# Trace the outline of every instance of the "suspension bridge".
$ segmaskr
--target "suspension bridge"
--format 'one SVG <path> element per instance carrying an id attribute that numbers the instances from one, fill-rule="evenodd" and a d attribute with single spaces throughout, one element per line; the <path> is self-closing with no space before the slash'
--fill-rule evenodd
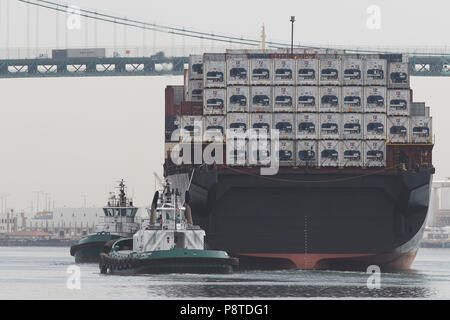
<path id="1" fill-rule="evenodd" d="M 55 57 L 52 52 L 52 48 L 29 48 L 15 49 L 7 47 L 0 55 L 0 78 L 76 77 L 109 76 L 139 76 L 182 75 L 189 59 L 183 47 L 183 54 L 168 54 L 166 50 L 155 45 L 151 48 L 141 47 L 129 48 L 105 48 L 106 56 L 98 57 Z M 59 14 L 75 16 L 98 23 L 106 23 L 114 26 L 114 42 L 116 42 L 116 27 L 142 30 L 144 35 L 148 31 L 184 39 L 194 39 L 202 41 L 208 41 L 216 45 L 209 52 L 222 51 L 226 48 L 259 48 L 262 40 L 246 37 L 240 37 L 217 33 L 210 33 L 178 27 L 157 24 L 104 13 L 97 10 L 90 10 L 79 8 L 56 2 L 43 0 L 6 0 L 19 2 L 27 6 L 27 19 L 31 8 L 54 12 L 57 22 Z M 346 48 L 337 46 L 329 47 L 323 46 L 294 44 L 294 48 L 304 48 L 338 50 L 344 49 L 350 53 L 406 53 L 412 66 L 410 71 L 412 76 L 443 77 L 450 77 L 450 50 L 434 48 L 393 49 L 385 48 Z M 266 47 L 271 48 L 289 48 L 291 44 L 278 41 L 266 41 Z M 10 31 L 8 11 L 7 13 L 6 40 L 8 45 Z M 36 43 L 39 36 L 39 15 L 36 19 Z M 29 25 L 27 25 L 27 44 L 29 44 Z M 203 50 L 195 50 L 191 48 L 188 53 L 200 52 Z M 58 42 L 58 25 L 55 29 Z M 85 27 L 87 39 L 89 31 Z M 93 33 L 97 38 L 97 29 Z"/>

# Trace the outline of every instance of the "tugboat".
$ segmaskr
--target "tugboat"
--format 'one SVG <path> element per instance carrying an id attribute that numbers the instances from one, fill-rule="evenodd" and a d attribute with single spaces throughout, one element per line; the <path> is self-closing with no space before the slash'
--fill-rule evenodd
<path id="1" fill-rule="evenodd" d="M 108 201 L 107 206 L 103 208 L 104 214 L 103 221 L 96 226 L 96 233 L 89 235 L 81 240 L 75 245 L 70 248 L 70 254 L 75 257 L 75 263 L 98 263 L 101 254 L 106 243 L 112 240 L 117 240 L 121 238 L 127 238 L 132 236 L 140 228 L 140 224 L 135 222 L 135 218 L 138 208 L 133 205 L 133 201 L 126 196 L 124 179 L 119 182 L 119 192 L 118 197 L 114 192 L 110 193 L 110 197 Z"/>
<path id="2" fill-rule="evenodd" d="M 181 206 L 181 195 L 178 190 L 171 189 L 170 184 L 166 180 L 161 194 L 157 191 L 153 199 L 150 211 L 150 218 L 149 223 L 136 233 L 132 238 L 110 241 L 105 247 L 105 252 L 100 255 L 100 273 L 133 274 L 176 273 L 231 273 L 238 265 L 238 259 L 230 257 L 226 252 L 217 250 L 206 250 L 204 241 L 205 231 L 198 226 L 193 225 L 191 210 L 189 204 L 189 192 L 185 193 L 185 205 Z"/>

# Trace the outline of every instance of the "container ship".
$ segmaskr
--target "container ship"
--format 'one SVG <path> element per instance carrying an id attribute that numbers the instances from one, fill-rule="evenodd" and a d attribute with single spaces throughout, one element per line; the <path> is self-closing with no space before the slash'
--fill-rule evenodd
<path id="1" fill-rule="evenodd" d="M 180 191 L 188 191 L 194 222 L 206 231 L 206 243 L 210 249 L 223 250 L 240 259 L 241 268 L 274 269 L 318 269 L 366 271 L 369 266 L 376 265 L 383 271 L 409 270 L 414 260 L 422 238 L 429 205 L 431 181 L 435 170 L 432 164 L 433 137 L 430 110 L 423 102 L 414 102 L 410 82 L 408 57 L 401 54 L 352 54 L 345 51 L 304 49 L 292 51 L 274 50 L 228 50 L 223 54 L 213 53 L 191 56 L 183 86 L 168 86 L 165 91 L 166 105 L 164 176 Z M 253 156 L 255 147 L 253 132 L 263 130 L 268 136 L 268 149 Z M 274 160 L 280 168 L 271 174 L 260 174 L 268 166 L 267 157 Z M 247 134 L 244 142 L 238 147 L 232 137 L 234 133 Z M 214 140 L 207 134 L 224 134 L 224 141 Z M 213 161 L 203 156 L 211 150 Z"/>

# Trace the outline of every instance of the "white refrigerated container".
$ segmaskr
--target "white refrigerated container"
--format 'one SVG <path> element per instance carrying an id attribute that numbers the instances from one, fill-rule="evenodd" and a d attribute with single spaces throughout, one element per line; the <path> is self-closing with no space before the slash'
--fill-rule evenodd
<path id="1" fill-rule="evenodd" d="M 364 112 L 369 113 L 374 113 L 378 112 L 382 113 L 386 113 L 387 108 L 386 107 L 386 100 L 387 94 L 386 87 L 378 86 L 368 86 L 370 87 L 365 87 Z"/>
<path id="2" fill-rule="evenodd" d="M 194 80 L 190 79 L 188 83 L 189 88 L 188 95 L 188 101 L 203 101 L 203 81 L 201 80 Z"/>
<path id="3" fill-rule="evenodd" d="M 261 134 L 265 134 L 270 138 L 271 131 L 272 127 L 272 114 L 270 113 L 251 113 L 250 116 L 250 122 L 249 129 L 251 129 L 251 133 L 250 131 L 251 137 L 249 138 L 256 138 L 256 136 Z"/>
<path id="4" fill-rule="evenodd" d="M 370 140 L 371 139 L 376 140 L 374 139 L 385 140 L 386 138 L 386 115 L 379 113 L 369 113 L 364 115 L 364 139 Z"/>
<path id="5" fill-rule="evenodd" d="M 365 140 L 364 147 L 364 167 L 386 167 L 386 142 L 383 140 Z"/>
<path id="6" fill-rule="evenodd" d="M 363 60 L 359 58 L 355 58 L 344 56 L 342 63 L 342 70 L 343 84 L 348 86 L 353 85 L 363 85 Z"/>
<path id="7" fill-rule="evenodd" d="M 304 167 L 306 166 L 311 167 L 316 167 L 318 164 L 318 142 L 315 140 L 297 140 L 296 157 L 296 162 L 297 166 Z"/>
<path id="8" fill-rule="evenodd" d="M 203 82 L 203 55 L 190 55 L 189 58 L 189 79 L 194 80 L 202 80 Z"/>
<path id="9" fill-rule="evenodd" d="M 204 115 L 218 115 L 226 113 L 225 107 L 226 97 L 226 89 L 216 88 L 212 89 L 208 88 L 203 90 L 204 98 Z"/>
<path id="10" fill-rule="evenodd" d="M 227 54 L 227 85 L 249 85 L 249 61 L 246 54 Z"/>
<path id="11" fill-rule="evenodd" d="M 353 86 L 342 87 L 342 112 L 352 112 L 356 113 L 363 112 L 364 99 L 363 92 L 363 87 Z"/>
<path id="12" fill-rule="evenodd" d="M 250 95 L 250 91 L 248 86 L 228 86 L 227 89 L 227 106 L 226 108 L 227 112 L 248 112 L 249 110 Z"/>
<path id="13" fill-rule="evenodd" d="M 297 78 L 297 85 L 318 85 L 319 71 L 319 66 L 317 58 L 301 58 L 297 60 L 296 76 Z"/>
<path id="14" fill-rule="evenodd" d="M 365 60 L 364 67 L 364 84 L 367 86 L 386 86 L 387 82 L 386 80 L 388 72 L 387 71 L 387 59 L 380 59 L 373 57 L 369 57 Z"/>
<path id="15" fill-rule="evenodd" d="M 319 119 L 319 113 L 297 113 L 296 128 L 296 139 L 318 139 L 319 133 L 318 127 Z"/>
<path id="16" fill-rule="evenodd" d="M 364 163 L 364 144 L 362 140 L 343 140 L 341 144 L 342 148 L 340 154 L 340 167 L 362 167 Z"/>
<path id="17" fill-rule="evenodd" d="M 272 147 L 270 140 L 266 139 L 263 140 L 249 139 L 247 145 L 248 157 L 247 162 L 248 160 L 248 165 L 257 166 L 269 166 L 272 160 L 271 157 L 272 151 L 271 147 Z"/>
<path id="18" fill-rule="evenodd" d="M 272 128 L 279 131 L 279 139 L 294 139 L 295 137 L 295 114 L 293 113 L 274 113 L 273 116 L 273 124 Z"/>
<path id="19" fill-rule="evenodd" d="M 341 61 L 340 57 L 328 58 L 321 56 L 319 60 L 320 69 L 320 73 L 319 80 L 320 85 L 342 85 Z"/>
<path id="20" fill-rule="evenodd" d="M 249 57 L 250 65 L 250 72 L 251 76 L 250 81 L 251 85 L 271 85 L 273 77 L 273 61 L 270 57 L 270 55 L 262 54 L 257 54 L 251 55 L 250 53 Z"/>
<path id="21" fill-rule="evenodd" d="M 341 112 L 341 88 L 337 86 L 323 86 L 319 88 L 319 93 L 320 99 L 319 112 Z"/>
<path id="22" fill-rule="evenodd" d="M 405 116 L 388 116 L 387 120 L 388 126 L 388 142 L 393 143 L 409 143 L 409 134 L 410 130 L 409 117 Z"/>
<path id="23" fill-rule="evenodd" d="M 242 133 L 240 134 L 247 133 L 249 126 L 249 114 L 247 113 L 228 113 L 227 116 L 227 132 L 228 130 L 231 134 L 235 134 Z"/>
<path id="24" fill-rule="evenodd" d="M 273 85 L 295 85 L 296 63 L 296 59 L 274 59 L 274 76 Z"/>
<path id="25" fill-rule="evenodd" d="M 390 62 L 388 68 L 389 75 L 388 80 L 388 88 L 399 88 L 409 89 L 410 85 L 410 76 L 409 63 L 405 62 Z"/>
<path id="26" fill-rule="evenodd" d="M 203 55 L 203 70 L 204 88 L 225 88 L 226 84 L 226 65 L 225 54 L 220 54 L 208 53 Z"/>
<path id="27" fill-rule="evenodd" d="M 203 116 L 182 116 L 181 119 L 181 129 L 180 131 L 181 137 L 197 136 L 201 138 L 203 134 Z"/>
<path id="28" fill-rule="evenodd" d="M 227 141 L 225 151 L 226 155 L 225 156 L 227 166 L 248 166 L 248 141 L 243 139 L 238 139 L 231 142 L 231 140 Z"/>
<path id="29" fill-rule="evenodd" d="M 297 104 L 297 112 L 317 112 L 318 110 L 320 100 L 319 99 L 318 90 L 318 86 L 297 86 L 297 96 L 296 100 Z"/>
<path id="30" fill-rule="evenodd" d="M 342 139 L 352 140 L 356 140 L 363 139 L 363 114 L 359 113 L 345 113 L 341 115 L 342 121 L 341 127 L 342 129 Z"/>
<path id="31" fill-rule="evenodd" d="M 410 141 L 413 143 L 432 143 L 432 117 L 420 116 L 410 116 Z"/>
<path id="32" fill-rule="evenodd" d="M 342 147 L 341 146 L 341 142 L 337 140 L 320 140 L 319 143 L 318 152 L 319 162 L 319 166 L 324 167 L 338 167 L 339 163 L 340 155 Z"/>
<path id="33" fill-rule="evenodd" d="M 211 116 L 204 116 L 203 118 L 204 128 L 203 126 L 204 137 L 204 141 L 211 141 L 215 135 L 221 135 L 222 137 L 222 141 L 224 141 L 224 137 L 226 128 L 226 117 L 222 115 L 218 116 L 215 115 Z"/>
<path id="34" fill-rule="evenodd" d="M 275 86 L 273 89 L 274 103 L 273 108 L 273 112 L 295 112 L 296 101 L 295 96 L 295 86 Z"/>
<path id="35" fill-rule="evenodd" d="M 272 112 L 273 109 L 272 88 L 271 86 L 255 86 L 250 88 L 250 93 L 251 97 L 250 104 L 250 112 Z"/>
<path id="36" fill-rule="evenodd" d="M 410 91 L 402 89 L 388 89 L 387 108 L 387 114 L 394 116 L 410 116 Z"/>
<path id="37" fill-rule="evenodd" d="M 296 159 L 295 154 L 295 141 L 291 140 L 282 140 L 278 141 L 278 150 L 277 150 L 275 155 L 278 159 L 280 166 L 288 166 L 290 167 L 295 166 L 296 161 L 294 160 Z M 273 144 L 277 143 L 274 141 L 272 141 L 272 145 Z"/>
<path id="38" fill-rule="evenodd" d="M 320 126 L 319 137 L 321 139 L 339 139 L 340 137 L 341 130 L 340 126 L 341 122 L 341 114 L 335 113 L 321 113 L 319 117 L 319 122 Z"/>

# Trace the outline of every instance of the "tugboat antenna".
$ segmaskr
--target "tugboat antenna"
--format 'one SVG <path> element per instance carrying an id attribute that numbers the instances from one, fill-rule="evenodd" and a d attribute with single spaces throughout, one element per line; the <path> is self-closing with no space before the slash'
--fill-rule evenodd
<path id="1" fill-rule="evenodd" d="M 119 205 L 123 207 L 125 207 L 127 205 L 126 200 L 125 187 L 126 189 L 125 184 L 123 179 L 122 178 L 120 182 L 119 180 L 119 187 L 120 191 L 119 196 Z"/>

